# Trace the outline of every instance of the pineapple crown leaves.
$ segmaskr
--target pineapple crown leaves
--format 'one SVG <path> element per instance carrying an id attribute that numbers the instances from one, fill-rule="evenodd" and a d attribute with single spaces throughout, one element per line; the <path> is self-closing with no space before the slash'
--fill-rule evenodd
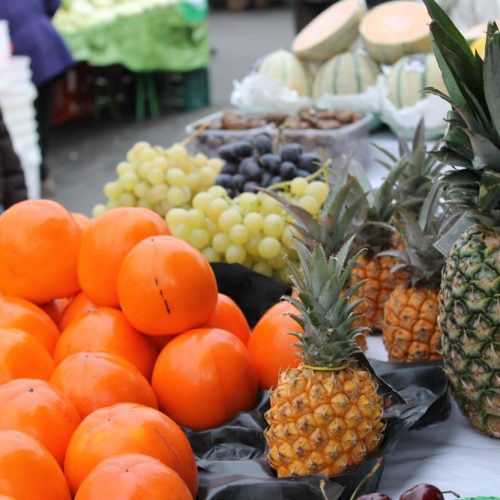
<path id="1" fill-rule="evenodd" d="M 289 314 L 303 329 L 303 332 L 289 332 L 298 338 L 298 344 L 302 349 L 303 364 L 314 369 L 341 369 L 355 361 L 360 349 L 354 341 L 367 328 L 352 326 L 358 318 L 354 311 L 361 301 L 351 300 L 364 282 L 359 283 L 346 290 L 350 275 L 361 253 L 349 258 L 354 237 L 351 237 L 340 249 L 337 254 L 327 257 L 322 245 L 315 245 L 312 251 L 305 245 L 298 241 L 296 247 L 299 258 L 299 265 L 288 262 L 292 277 L 293 284 L 298 292 L 299 299 L 286 297 L 288 301 L 298 309 L 299 314 Z"/>
<path id="2" fill-rule="evenodd" d="M 344 241 L 354 235 L 359 225 L 356 220 L 359 214 L 367 204 L 368 193 L 364 191 L 357 179 L 347 174 L 346 182 L 342 184 L 338 183 L 332 186 L 320 212 L 318 219 L 280 194 L 267 189 L 263 190 L 267 194 L 277 200 L 292 219 L 291 225 L 295 230 L 298 236 L 298 240 L 312 252 L 315 246 L 320 244 L 328 257 L 339 251 Z"/>
<path id="3" fill-rule="evenodd" d="M 400 135 L 398 139 L 399 147 L 399 158 L 384 149 L 374 145 L 380 151 L 385 155 L 386 159 L 377 161 L 390 172 L 377 193 L 371 219 L 388 222 L 392 216 L 396 206 L 412 209 L 418 211 L 435 180 L 440 176 L 443 165 L 428 153 L 425 141 L 425 122 L 422 118 L 417 127 L 412 142 L 412 147 L 410 148 L 405 138 Z"/>
<path id="4" fill-rule="evenodd" d="M 478 221 L 487 227 L 500 228 L 500 32 L 496 23 L 491 22 L 488 27 L 485 59 L 473 53 L 466 40 L 441 7 L 433 0 L 424 0 L 432 20 L 430 27 L 432 35 L 434 50 L 448 91 L 449 97 L 434 89 L 427 89 L 433 93 L 439 95 L 451 103 L 453 110 L 448 116 L 448 129 L 441 147 L 435 156 L 457 168 L 444 176 L 443 181 L 451 203 L 457 205 L 462 209 L 470 209 Z"/>
<path id="5" fill-rule="evenodd" d="M 445 263 L 445 257 L 434 247 L 445 227 L 449 227 L 450 223 L 454 222 L 454 217 L 450 216 L 449 211 L 443 205 L 442 190 L 439 184 L 435 184 L 426 198 L 418 216 L 406 209 L 399 210 L 393 219 L 393 223 L 397 232 L 402 238 L 405 243 L 405 251 L 390 250 L 379 254 L 395 257 L 401 261 L 392 268 L 392 272 L 403 270 L 409 271 L 410 275 L 409 283 L 413 286 L 423 285 L 438 287 L 440 283 L 441 273 Z"/>

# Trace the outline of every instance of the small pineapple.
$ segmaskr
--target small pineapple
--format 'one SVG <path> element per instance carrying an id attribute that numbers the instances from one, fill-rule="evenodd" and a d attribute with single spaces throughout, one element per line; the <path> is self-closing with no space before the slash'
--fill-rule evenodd
<path id="1" fill-rule="evenodd" d="M 268 448 L 268 461 L 279 477 L 300 476 L 310 474 L 336 475 L 359 464 L 377 449 L 382 439 L 385 426 L 382 419 L 384 407 L 382 398 L 378 393 L 378 384 L 369 371 L 362 366 L 358 359 L 359 348 L 354 340 L 365 328 L 352 326 L 357 318 L 353 311 L 359 303 L 350 301 L 353 294 L 362 284 L 345 291 L 350 274 L 359 255 L 355 255 L 346 265 L 350 245 L 343 246 L 339 253 L 327 258 L 322 245 L 316 245 L 311 253 L 302 243 L 296 243 L 301 266 L 290 265 L 293 283 L 301 300 L 287 298 L 299 310 L 299 314 L 293 317 L 303 328 L 303 333 L 294 332 L 301 347 L 302 362 L 298 368 L 291 368 L 281 372 L 276 388 L 271 391 L 271 405 L 265 416 L 269 426 L 264 433 Z"/>
<path id="2" fill-rule="evenodd" d="M 372 329 L 375 333 L 383 331 L 384 306 L 393 290 L 407 281 L 408 275 L 402 270 L 395 272 L 391 271 L 398 262 L 394 257 L 383 252 L 394 249 L 404 252 L 404 245 L 398 234 L 387 230 L 383 225 L 391 223 L 396 210 L 404 210 L 418 213 L 421 207 L 442 169 L 442 165 L 428 154 L 425 142 L 425 125 L 423 119 L 419 124 L 414 135 L 411 150 L 404 138 L 399 137 L 399 158 L 382 149 L 388 160 L 379 162 L 389 170 L 389 174 L 378 189 L 373 191 L 373 200 L 365 214 L 365 225 L 358 235 L 359 244 L 368 247 L 369 252 L 361 257 L 353 272 L 351 283 L 368 280 L 355 297 L 366 299 L 357 312 L 367 318 Z"/>
<path id="3" fill-rule="evenodd" d="M 407 271 L 409 278 L 407 283 L 398 286 L 390 295 L 384 307 L 383 339 L 390 361 L 401 362 L 411 362 L 441 359 L 440 350 L 441 331 L 438 324 L 440 279 L 445 260 L 442 254 L 434 247 L 444 223 L 448 220 L 448 215 L 440 204 L 441 191 L 433 188 L 422 208 L 418 218 L 408 210 L 401 210 L 394 218 L 394 224 L 404 243 L 404 250 L 385 252 L 400 259 L 400 263 L 394 269 Z"/>
<path id="4" fill-rule="evenodd" d="M 446 14 L 434 0 L 424 0 L 432 20 L 430 27 L 435 51 L 449 96 L 433 91 L 451 103 L 453 109 L 448 116 L 449 127 L 437 156 L 452 167 L 444 176 L 443 183 L 449 204 L 467 215 L 472 225 L 460 235 L 451 249 L 443 275 L 440 296 L 440 324 L 442 331 L 442 348 L 445 370 L 450 381 L 454 395 L 462 411 L 476 429 L 493 437 L 500 438 L 500 32 L 495 22 L 488 25 L 485 59 L 472 52 L 465 39 Z"/>

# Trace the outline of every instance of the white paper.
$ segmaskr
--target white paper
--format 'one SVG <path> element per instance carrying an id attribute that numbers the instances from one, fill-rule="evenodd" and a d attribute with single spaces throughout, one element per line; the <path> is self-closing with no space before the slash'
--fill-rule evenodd
<path id="1" fill-rule="evenodd" d="M 357 112 L 368 113 L 381 113 L 383 102 L 382 95 L 379 88 L 376 85 L 368 88 L 365 92 L 357 94 L 343 95 L 323 94 L 315 103 L 319 109 L 344 109 Z"/>
<path id="2" fill-rule="evenodd" d="M 415 130 L 422 118 L 425 118 L 426 134 L 426 140 L 436 139 L 443 135 L 447 126 L 445 120 L 450 109 L 450 105 L 440 97 L 433 95 L 428 95 L 411 107 L 397 108 L 389 98 L 387 85 L 385 76 L 381 75 L 378 79 L 377 84 L 380 93 L 382 104 L 381 120 L 385 123 L 397 134 L 401 134 L 408 139 L 412 138 Z"/>

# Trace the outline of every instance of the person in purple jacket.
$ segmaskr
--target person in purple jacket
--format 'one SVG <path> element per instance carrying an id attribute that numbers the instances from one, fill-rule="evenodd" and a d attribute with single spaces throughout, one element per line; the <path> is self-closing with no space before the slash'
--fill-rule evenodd
<path id="1" fill-rule="evenodd" d="M 40 146 L 42 154 L 41 179 L 45 194 L 50 194 L 55 188 L 54 182 L 49 175 L 49 170 L 46 162 L 51 123 L 51 112 L 55 81 L 73 64 L 73 59 L 65 43 L 52 24 L 51 20 L 60 5 L 60 0 L 0 0 L 0 19 L 8 20 L 15 55 L 22 55 L 31 57 L 32 79 L 38 90 L 38 96 L 35 103 L 40 137 Z"/>

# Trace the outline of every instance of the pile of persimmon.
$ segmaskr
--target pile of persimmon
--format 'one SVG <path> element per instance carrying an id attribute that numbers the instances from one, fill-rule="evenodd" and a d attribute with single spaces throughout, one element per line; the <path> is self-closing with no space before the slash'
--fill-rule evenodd
<path id="1" fill-rule="evenodd" d="M 239 412 L 249 410 L 255 405 L 258 389 L 273 386 L 280 369 L 299 363 L 288 331 L 297 327 L 286 315 L 291 306 L 278 304 L 263 317 L 252 334 L 242 310 L 228 297 L 218 292 L 215 276 L 205 257 L 190 245 L 171 236 L 163 218 L 144 208 L 117 208 L 91 221 L 80 214 L 72 214 L 54 201 L 32 200 L 16 204 L 0 216 L 0 409 L 0 497 L 32 500 L 91 499 L 166 498 L 180 500 L 196 498 L 198 483 L 196 463 L 190 444 L 181 427 L 200 430 L 222 425 Z"/>

